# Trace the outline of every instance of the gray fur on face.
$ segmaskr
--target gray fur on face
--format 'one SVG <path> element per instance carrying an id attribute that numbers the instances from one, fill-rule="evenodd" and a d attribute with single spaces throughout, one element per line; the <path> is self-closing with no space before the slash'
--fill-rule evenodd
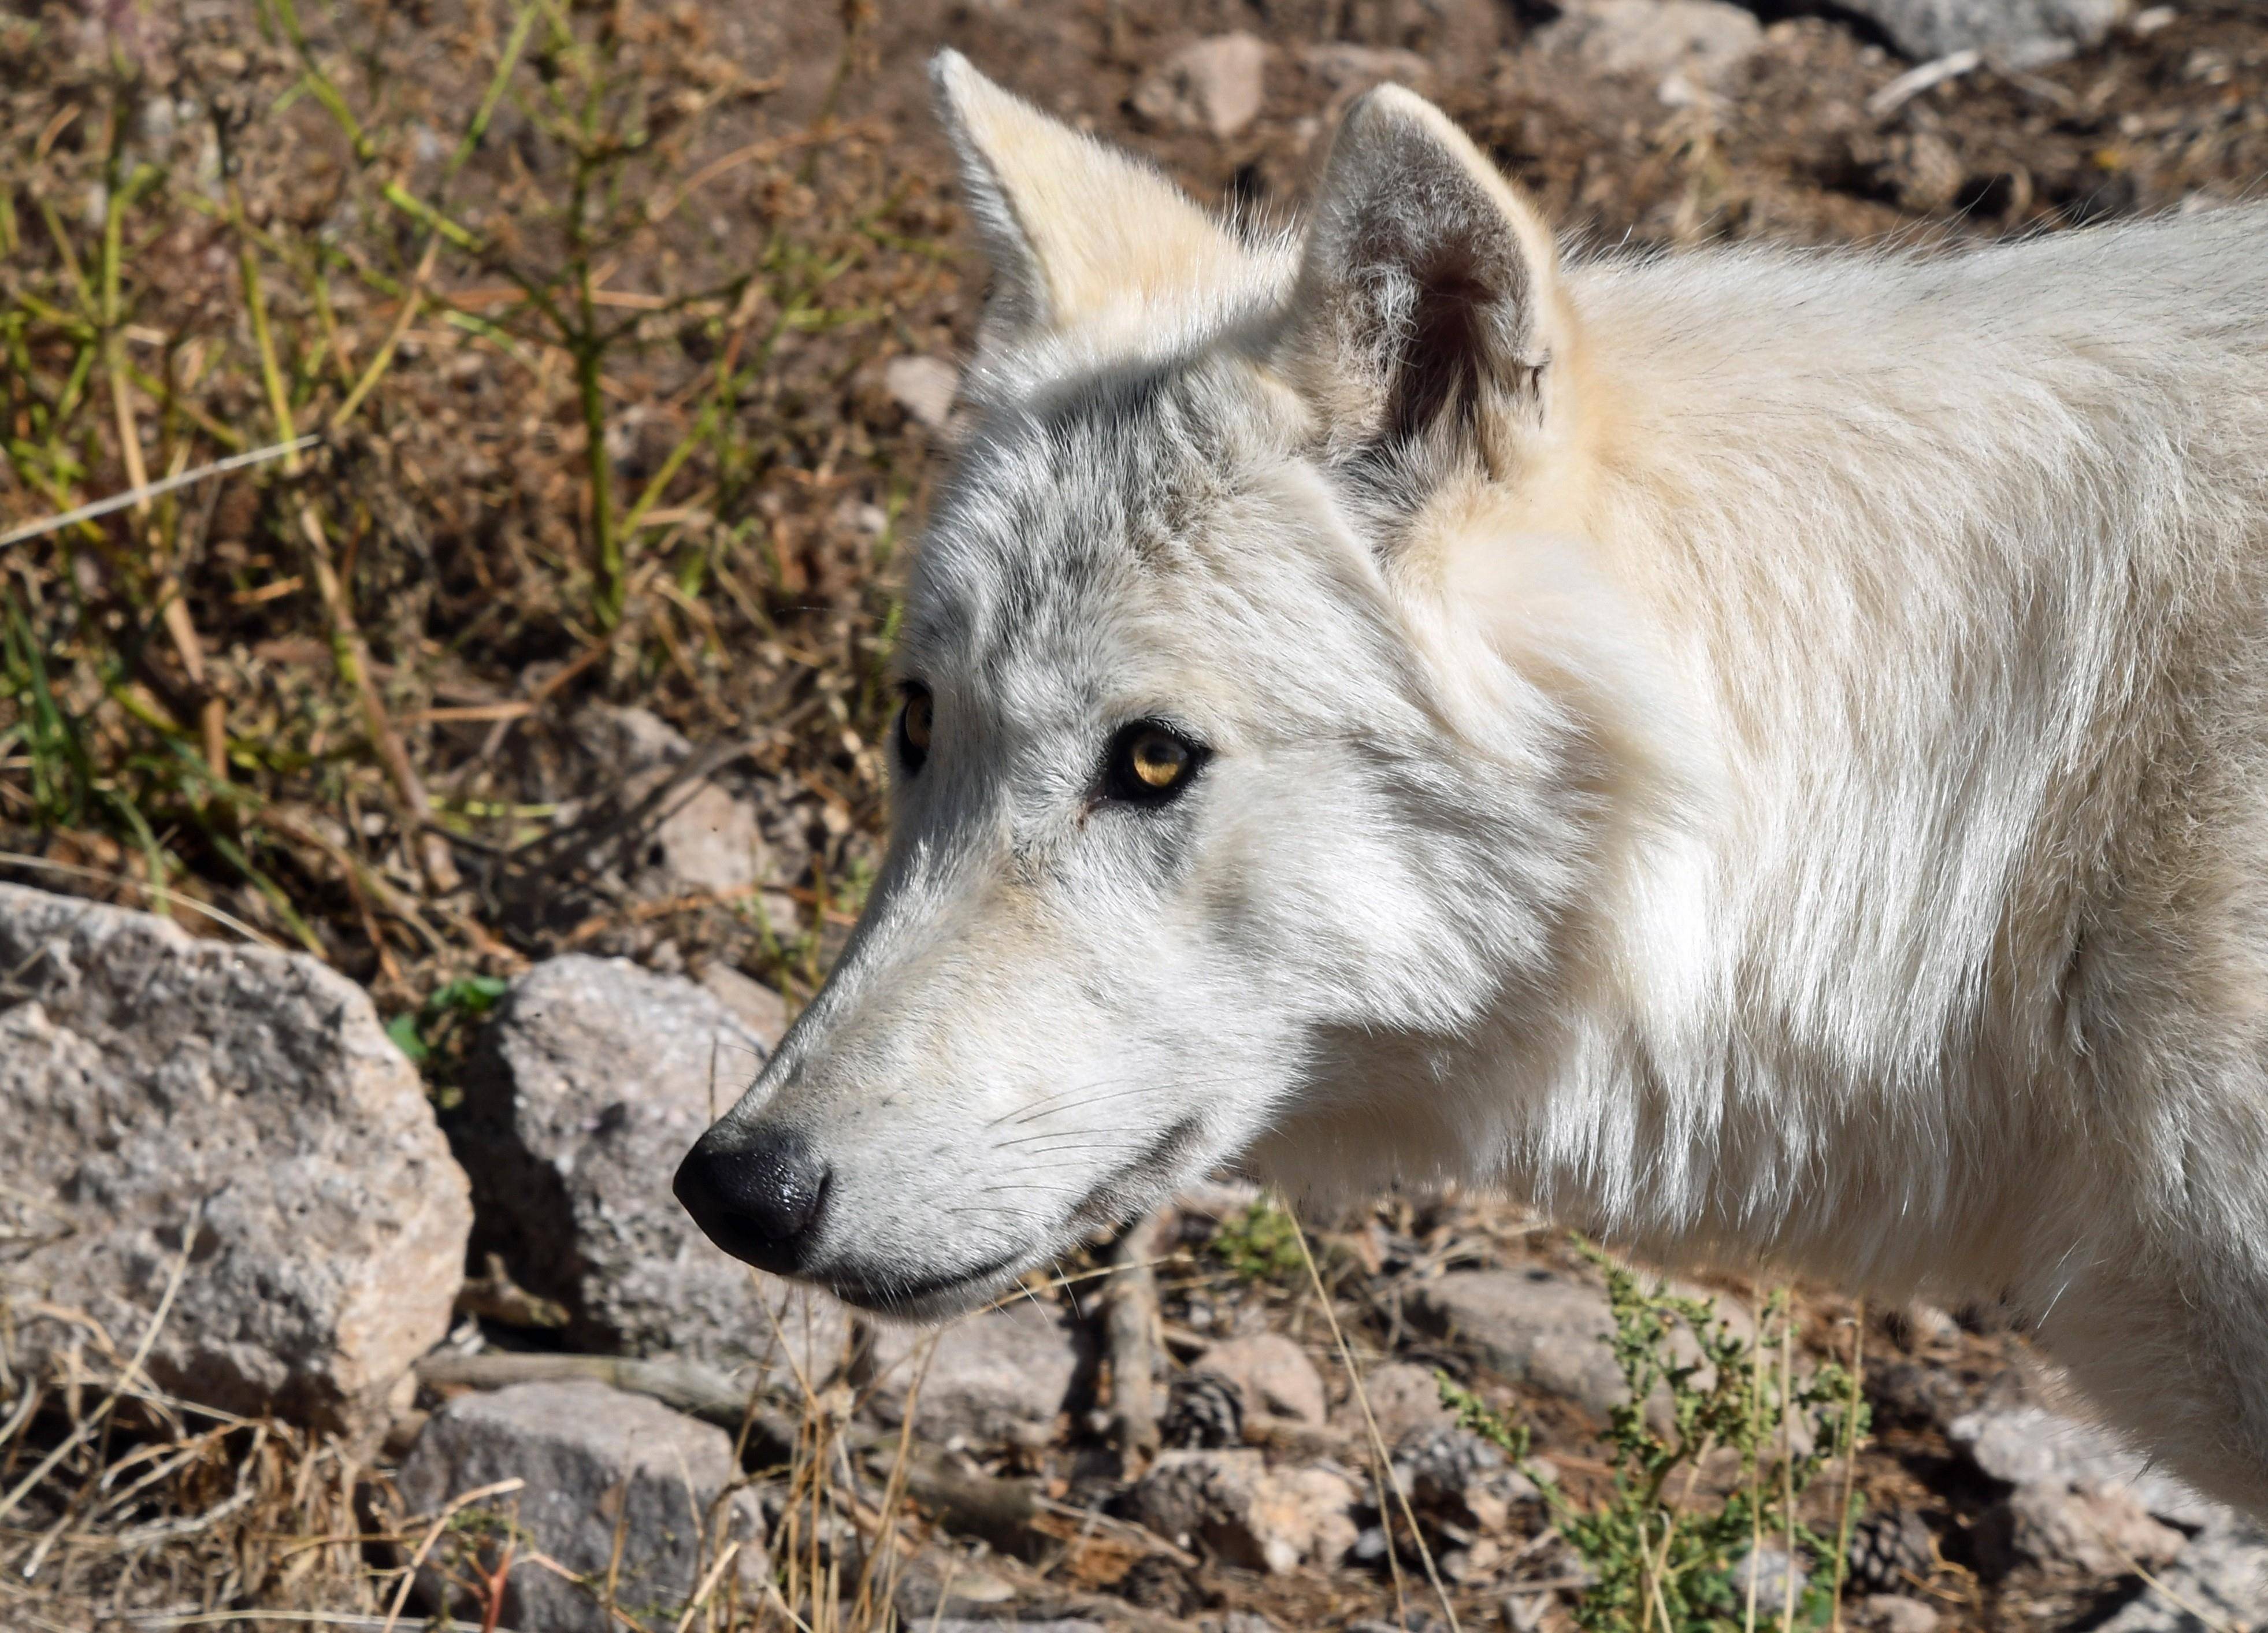
<path id="1" fill-rule="evenodd" d="M 1426 1074 L 1436 1043 L 1410 1044 L 1411 1027 L 1446 1041 L 1498 997 L 1523 945 L 1540 955 L 1580 842 L 1489 823 L 1462 760 L 1443 752 L 1449 710 L 1410 654 L 1376 553 L 1320 470 L 1297 455 L 1311 428 L 1240 357 L 1220 356 L 1075 379 L 991 412 L 940 498 L 912 582 L 895 668 L 935 699 L 927 762 L 898 780 L 891 854 L 865 916 L 836 973 L 735 1116 L 791 1121 L 829 1156 L 836 1194 L 815 1275 L 865 1289 L 932 1283 L 940 1269 L 1005 1267 L 946 1295 L 907 1299 L 916 1313 L 983 1297 L 1008 1269 L 1062 1251 L 1254 1142 L 1276 1119 L 1385 1070 Z M 1162 808 L 1129 808 L 1101 795 L 1104 751 L 1123 726 L 1162 721 L 1211 754 L 1188 793 Z M 1562 776 L 1553 711 L 1538 699 L 1498 775 Z M 1292 824 L 1316 842 L 1295 855 L 1279 842 Z"/>

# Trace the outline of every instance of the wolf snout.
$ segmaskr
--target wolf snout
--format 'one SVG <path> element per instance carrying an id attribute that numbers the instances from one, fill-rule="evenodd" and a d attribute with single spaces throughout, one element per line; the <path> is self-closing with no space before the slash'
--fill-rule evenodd
<path id="1" fill-rule="evenodd" d="M 762 1269 L 780 1274 L 794 1274 L 806 1263 L 829 1197 L 831 1173 L 799 1130 L 775 1125 L 744 1129 L 718 1124 L 696 1142 L 681 1163 L 673 1183 L 675 1195 L 705 1233 L 723 1250 Z"/>

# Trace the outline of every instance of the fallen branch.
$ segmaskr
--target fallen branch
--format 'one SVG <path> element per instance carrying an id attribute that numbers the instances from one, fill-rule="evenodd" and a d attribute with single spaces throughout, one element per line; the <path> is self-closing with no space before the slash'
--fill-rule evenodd
<path id="1" fill-rule="evenodd" d="M 37 537 L 132 506 L 188 485 L 252 465 L 293 455 L 321 440 L 318 434 L 312 433 L 235 455 L 151 482 L 140 483 L 122 492 L 0 533 L 0 548 Z"/>
<path id="2" fill-rule="evenodd" d="M 1966 75 L 1982 65 L 1983 56 L 1975 49 L 1965 49 L 1926 63 L 1893 79 L 1873 94 L 1866 104 L 1867 113 L 1878 120 L 1886 118 L 1907 102 L 1939 85 Z"/>
<path id="3" fill-rule="evenodd" d="M 1112 1433 L 1130 1474 L 1147 1466 L 1161 1445 L 1155 1383 L 1155 1370 L 1161 1317 L 1157 1284 L 1152 1264 L 1176 1217 L 1170 1207 L 1131 1225 L 1121 1237 L 1113 1254 L 1118 1273 L 1111 1279 L 1106 1316 L 1106 1347 L 1111 1365 Z"/>

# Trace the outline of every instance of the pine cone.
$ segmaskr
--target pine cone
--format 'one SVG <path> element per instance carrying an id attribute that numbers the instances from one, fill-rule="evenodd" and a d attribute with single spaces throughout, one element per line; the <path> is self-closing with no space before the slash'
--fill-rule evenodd
<path id="1" fill-rule="evenodd" d="M 1393 1454 L 1396 1472 L 1415 1504 L 1425 1509 L 1463 1504 L 1469 1489 L 1503 1466 L 1504 1458 L 1498 1449 L 1467 1430 L 1451 1425 L 1420 1431 L 1404 1438 Z"/>
<path id="2" fill-rule="evenodd" d="M 1160 1428 L 1164 1445 L 1177 1449 L 1215 1449 L 1242 1445 L 1243 1409 L 1241 1394 L 1233 1383 L 1216 1373 L 1200 1371 L 1182 1375 L 1173 1381 Z"/>
<path id="3" fill-rule="evenodd" d="M 1116 1586 L 1120 1595 L 1138 1607 L 1178 1618 L 1191 1608 L 1197 1597 L 1185 1570 L 1174 1561 L 1161 1555 L 1148 1555 L 1134 1563 Z"/>
<path id="4" fill-rule="evenodd" d="M 1862 1593 L 1910 1592 L 1913 1578 L 1927 1580 L 1934 1566 L 1931 1533 L 1918 1513 L 1908 1508 L 1867 1512 L 1853 1524 L 1846 1564 L 1846 1583 L 1852 1591 Z"/>

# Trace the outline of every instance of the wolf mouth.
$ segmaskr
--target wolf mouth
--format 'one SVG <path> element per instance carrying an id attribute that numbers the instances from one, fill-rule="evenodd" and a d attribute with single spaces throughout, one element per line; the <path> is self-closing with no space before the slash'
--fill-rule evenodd
<path id="1" fill-rule="evenodd" d="M 848 1270 L 823 1275 L 821 1284 L 837 1298 L 857 1307 L 880 1313 L 902 1313 L 969 1290 L 1001 1276 L 1027 1256 L 1029 1249 L 1018 1248 L 969 1269 L 924 1277 L 871 1276 Z"/>
<path id="2" fill-rule="evenodd" d="M 1034 1244 L 1010 1250 L 970 1268 L 921 1277 L 870 1275 L 848 1268 L 814 1276 L 837 1298 L 855 1306 L 880 1313 L 917 1315 L 943 1310 L 1026 1262 L 1037 1262 L 1047 1252 L 1043 1246 Z M 1123 1224 L 1145 1211 L 1159 1175 L 1174 1173 L 1199 1138 L 1198 1120 L 1188 1117 L 1167 1129 L 1134 1159 L 1098 1182 L 1065 1216 L 1063 1225 L 1069 1231 L 1107 1229 Z"/>

